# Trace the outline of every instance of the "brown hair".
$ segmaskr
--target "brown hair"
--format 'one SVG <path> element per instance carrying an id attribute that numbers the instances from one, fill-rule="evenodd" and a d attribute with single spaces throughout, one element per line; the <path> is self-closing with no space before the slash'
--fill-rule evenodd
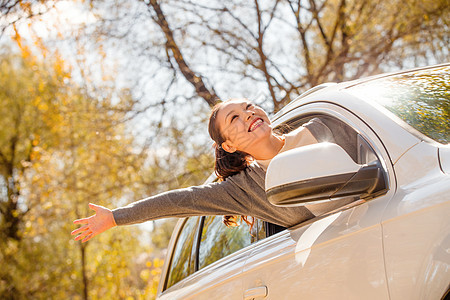
<path id="1" fill-rule="evenodd" d="M 236 151 L 232 153 L 225 151 L 221 146 L 225 139 L 217 123 L 217 114 L 223 104 L 223 102 L 215 105 L 212 110 L 209 120 L 208 130 L 211 138 L 215 143 L 214 145 L 215 149 L 215 172 L 218 177 L 223 180 L 229 176 L 236 174 L 245 169 L 249 164 L 252 159 L 251 156 L 244 152 L 240 151 Z"/>
<path id="2" fill-rule="evenodd" d="M 217 114 L 224 102 L 222 102 L 215 105 L 212 109 L 208 126 L 208 131 L 211 138 L 214 142 L 215 152 L 215 167 L 214 165 L 215 172 L 220 181 L 224 180 L 228 177 L 236 174 L 242 171 L 249 166 L 250 162 L 254 159 L 248 154 L 241 151 L 236 151 L 232 153 L 225 151 L 221 146 L 225 139 L 217 123 Z M 234 216 L 224 216 L 223 221 L 226 226 L 230 227 L 238 225 Z M 250 222 L 246 216 L 240 216 L 241 220 L 247 223 L 251 230 L 254 224 L 254 217 Z"/>

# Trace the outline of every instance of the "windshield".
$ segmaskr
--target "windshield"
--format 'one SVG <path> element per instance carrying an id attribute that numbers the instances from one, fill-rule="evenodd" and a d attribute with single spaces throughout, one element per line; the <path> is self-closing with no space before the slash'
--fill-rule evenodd
<path id="1" fill-rule="evenodd" d="M 441 67 L 402 74 L 378 79 L 349 88 L 349 92 L 363 99 L 371 100 L 377 102 L 402 119 L 411 126 L 425 135 L 440 143 L 446 144 L 450 143 L 450 65 Z"/>

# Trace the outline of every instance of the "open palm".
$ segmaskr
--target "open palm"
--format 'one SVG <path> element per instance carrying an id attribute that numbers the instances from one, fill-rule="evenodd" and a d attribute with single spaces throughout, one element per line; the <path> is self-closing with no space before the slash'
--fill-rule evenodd
<path id="1" fill-rule="evenodd" d="M 97 205 L 93 204 L 89 204 L 89 207 L 96 212 L 93 216 L 81 219 L 78 219 L 73 222 L 75 224 L 84 224 L 83 226 L 71 232 L 72 235 L 77 235 L 75 238 L 76 241 L 80 240 L 84 243 L 95 236 L 117 225 L 116 224 L 113 216 L 112 211 L 102 206 Z"/>

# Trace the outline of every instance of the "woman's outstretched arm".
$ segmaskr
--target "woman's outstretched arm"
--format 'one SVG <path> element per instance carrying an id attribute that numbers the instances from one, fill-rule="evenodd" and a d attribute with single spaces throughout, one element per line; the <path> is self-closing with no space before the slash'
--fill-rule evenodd
<path id="1" fill-rule="evenodd" d="M 87 241 L 93 237 L 111 228 L 117 226 L 114 219 L 112 211 L 104 207 L 97 205 L 93 204 L 89 204 L 90 208 L 95 211 L 95 215 L 85 218 L 76 220 L 72 223 L 77 224 L 82 224 L 83 226 L 71 232 L 72 235 L 78 235 L 75 237 L 75 241 L 82 239 L 83 243 Z"/>
<path id="2" fill-rule="evenodd" d="M 83 226 L 73 231 L 71 235 L 76 235 L 75 240 L 85 242 L 97 235 L 115 226 L 135 224 L 157 219 L 171 217 L 183 217 L 205 215 L 249 214 L 252 203 L 249 195 L 235 184 L 228 182 L 213 183 L 165 192 L 133 203 L 129 205 L 111 210 L 101 206 L 89 204 L 89 207 L 95 211 L 95 215 L 85 218 L 76 220 L 72 223 Z M 254 182 L 250 189 L 258 188 Z M 250 179 L 243 179 L 247 181 Z M 259 187 L 262 192 L 264 191 Z"/>

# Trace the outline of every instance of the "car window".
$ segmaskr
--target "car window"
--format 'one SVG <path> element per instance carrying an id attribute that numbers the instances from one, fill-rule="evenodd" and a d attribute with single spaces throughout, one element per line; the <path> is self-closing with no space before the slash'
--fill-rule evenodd
<path id="1" fill-rule="evenodd" d="M 195 264 L 194 257 L 192 251 L 196 239 L 196 235 L 199 221 L 199 217 L 188 218 L 184 224 L 177 240 L 175 248 L 172 255 L 170 269 L 169 267 L 168 278 L 166 284 L 166 289 L 193 273 L 195 270 Z"/>
<path id="2" fill-rule="evenodd" d="M 258 241 L 270 236 L 267 231 L 267 225 L 272 224 L 258 219 L 257 218 L 254 225 L 254 229 L 252 232 L 252 242 Z M 256 232 L 256 238 L 255 235 L 255 230 Z"/>
<path id="3" fill-rule="evenodd" d="M 382 78 L 365 83 L 349 88 L 348 91 L 362 98 L 374 101 L 382 105 L 410 125 L 423 134 L 436 141 L 445 144 L 450 143 L 450 74 L 450 67 L 446 66 L 437 69 L 416 71 L 389 77 Z"/>
<path id="4" fill-rule="evenodd" d="M 228 227 L 223 224 L 222 220 L 222 216 L 209 216 L 204 218 L 204 222 L 202 228 L 199 251 L 199 269 L 206 267 L 206 266 L 251 244 L 257 234 L 256 230 L 251 233 L 247 224 L 243 223 L 239 226 L 233 227 Z M 258 225 L 255 224 L 254 229 L 257 229 Z"/>

